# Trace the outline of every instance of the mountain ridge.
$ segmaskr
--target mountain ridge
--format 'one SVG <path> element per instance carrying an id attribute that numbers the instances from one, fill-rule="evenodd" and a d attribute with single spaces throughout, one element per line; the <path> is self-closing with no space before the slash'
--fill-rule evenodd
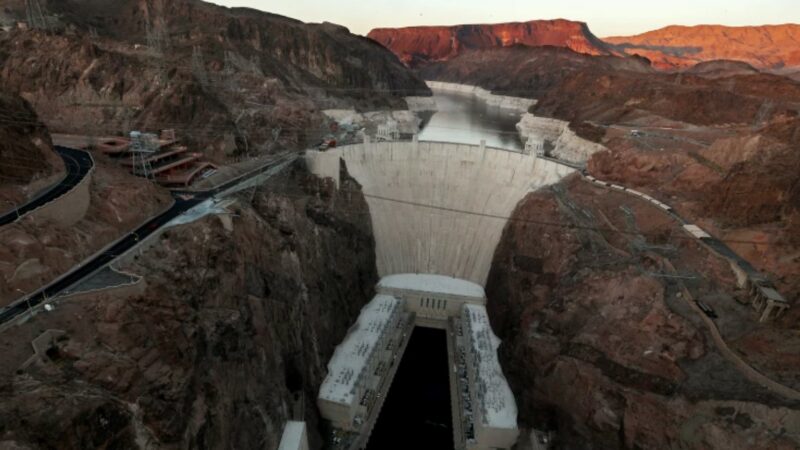
<path id="1" fill-rule="evenodd" d="M 424 66 L 432 62 L 449 60 L 469 50 L 509 47 L 515 45 L 564 47 L 579 53 L 597 56 L 614 54 L 615 50 L 592 33 L 586 23 L 561 19 L 489 24 L 471 24 L 451 26 L 423 26 L 399 28 L 375 28 L 366 35 L 392 51 L 409 67 Z"/>
<path id="2" fill-rule="evenodd" d="M 682 69 L 702 62 L 725 59 L 745 62 L 757 68 L 772 70 L 800 66 L 800 24 L 788 23 L 777 25 L 742 26 L 736 27 L 721 25 L 699 25 L 693 26 L 673 25 L 631 36 L 614 36 L 603 38 L 605 42 L 613 46 L 619 51 L 630 55 L 637 54 L 651 60 L 656 68 L 663 69 Z"/>

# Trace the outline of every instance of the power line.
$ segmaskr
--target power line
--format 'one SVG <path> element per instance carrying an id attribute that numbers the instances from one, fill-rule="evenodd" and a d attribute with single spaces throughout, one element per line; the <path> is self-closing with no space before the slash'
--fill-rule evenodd
<path id="1" fill-rule="evenodd" d="M 592 231 L 601 233 L 605 233 L 656 238 L 663 237 L 658 233 L 644 233 L 640 231 L 624 231 L 608 227 L 590 226 L 532 219 L 486 213 L 436 205 L 432 204 L 366 193 L 361 190 L 351 190 L 339 188 L 337 192 L 341 193 L 361 195 L 367 198 L 398 204 L 458 214 L 474 216 L 516 223 L 531 224 L 555 228 L 574 230 Z M 726 239 L 718 239 L 714 240 L 728 244 L 749 244 L 777 248 L 790 246 L 765 243 L 761 241 Z M 284 191 L 270 190 L 263 193 L 282 195 L 295 198 L 311 199 L 312 195 L 301 191 Z M 672 238 L 695 242 L 699 239 L 686 235 L 672 235 Z M 352 213 L 370 215 L 370 211 L 364 211 L 338 207 Z"/>

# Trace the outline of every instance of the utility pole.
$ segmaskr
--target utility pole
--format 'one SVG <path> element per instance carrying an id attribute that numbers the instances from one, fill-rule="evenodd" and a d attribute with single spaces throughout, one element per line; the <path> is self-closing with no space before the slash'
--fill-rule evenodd
<path id="1" fill-rule="evenodd" d="M 22 293 L 25 298 L 25 299 L 28 309 L 30 315 L 33 316 L 33 309 L 30 303 L 30 298 L 29 294 L 22 290 L 16 287 L 16 291 Z"/>
<path id="2" fill-rule="evenodd" d="M 26 0 L 26 14 L 29 28 L 34 29 L 41 29 L 47 31 L 49 30 L 49 24 L 46 15 L 46 10 L 38 0 Z"/>

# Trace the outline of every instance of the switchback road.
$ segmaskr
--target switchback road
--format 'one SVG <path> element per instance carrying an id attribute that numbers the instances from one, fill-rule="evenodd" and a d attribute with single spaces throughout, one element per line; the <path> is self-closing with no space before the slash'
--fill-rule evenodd
<path id="1" fill-rule="evenodd" d="M 56 150 L 63 160 L 65 164 L 66 175 L 62 181 L 45 192 L 23 205 L 21 205 L 1 216 L 0 217 L 0 226 L 6 225 L 15 221 L 20 217 L 60 197 L 68 192 L 84 179 L 94 165 L 93 159 L 89 153 L 85 151 L 56 146 Z"/>

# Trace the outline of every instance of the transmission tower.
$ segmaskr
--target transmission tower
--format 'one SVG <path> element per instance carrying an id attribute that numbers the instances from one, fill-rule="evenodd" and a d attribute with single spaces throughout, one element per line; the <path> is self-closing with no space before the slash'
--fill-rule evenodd
<path id="1" fill-rule="evenodd" d="M 207 73 L 203 54 L 201 47 L 195 46 L 192 53 L 192 72 L 195 77 L 200 83 L 205 88 L 209 83 L 208 77 Z"/>
<path id="2" fill-rule="evenodd" d="M 165 55 L 169 46 L 167 28 L 166 24 L 163 18 L 159 16 L 146 22 L 146 36 L 148 51 L 153 65 L 156 70 L 159 82 L 163 84 L 166 82 L 166 67 Z"/>
<path id="3" fill-rule="evenodd" d="M 49 24 L 47 20 L 45 6 L 44 8 L 38 0 L 26 0 L 26 14 L 29 28 L 36 29 L 49 30 Z"/>
<path id="4" fill-rule="evenodd" d="M 138 131 L 132 131 L 130 134 L 131 142 L 130 149 L 132 161 L 132 169 L 134 175 L 141 176 L 148 179 L 152 179 L 152 167 L 150 163 L 150 158 L 158 149 L 158 137 L 152 134 L 142 133 Z"/>

